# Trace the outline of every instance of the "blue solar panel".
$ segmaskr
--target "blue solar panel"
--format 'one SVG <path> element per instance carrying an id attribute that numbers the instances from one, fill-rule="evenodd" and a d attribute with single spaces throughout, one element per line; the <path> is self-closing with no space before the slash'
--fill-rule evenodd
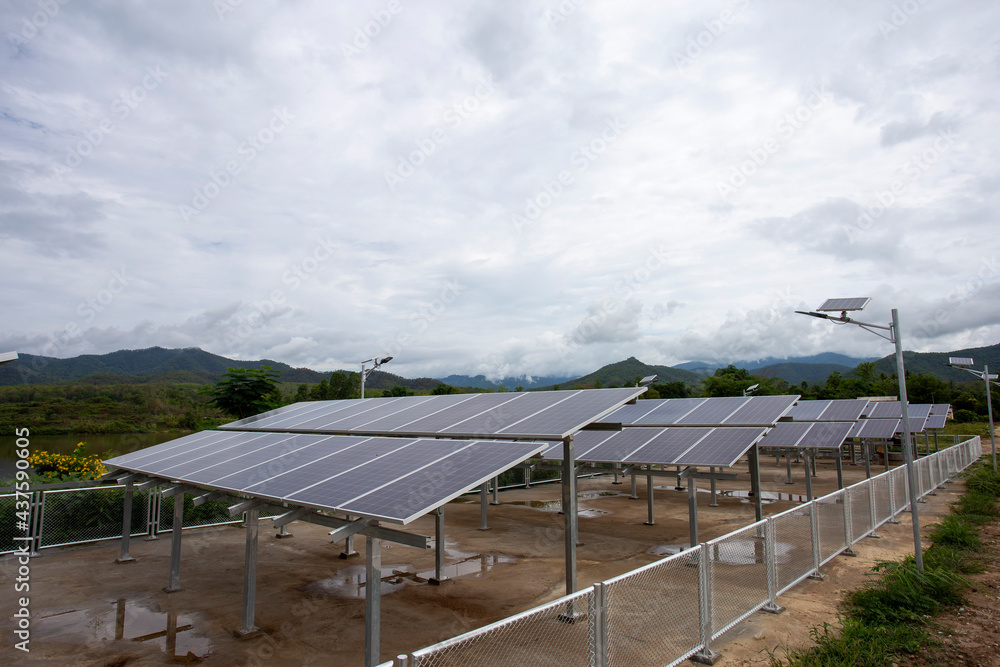
<path id="1" fill-rule="evenodd" d="M 675 423 L 679 425 L 689 425 L 696 426 L 701 425 L 710 426 L 721 425 L 740 408 L 750 401 L 745 397 L 712 398 Z"/>
<path id="2" fill-rule="evenodd" d="M 866 416 L 870 419 L 899 419 L 902 415 L 900 401 L 879 401 L 881 402 L 871 401 L 867 407 Z"/>
<path id="3" fill-rule="evenodd" d="M 853 421 L 859 419 L 867 404 L 867 401 L 863 399 L 850 399 L 848 400 L 834 400 L 829 402 L 829 405 L 822 415 L 817 421 Z"/>
<path id="4" fill-rule="evenodd" d="M 809 431 L 799 444 L 801 448 L 830 449 L 839 448 L 847 438 L 856 422 L 818 422 L 811 424 Z"/>
<path id="5" fill-rule="evenodd" d="M 794 421 L 813 421 L 817 420 L 833 401 L 826 400 L 801 400 L 785 414 Z"/>
<path id="6" fill-rule="evenodd" d="M 715 466 L 732 467 L 764 434 L 766 429 L 759 427 L 728 427 L 724 428 L 715 428 L 686 453 L 679 457 L 676 463 L 680 465 L 703 466 Z"/>
<path id="7" fill-rule="evenodd" d="M 627 424 L 646 426 L 668 426 L 676 424 L 679 420 L 706 403 L 709 399 L 701 398 L 693 399 L 664 399 L 660 400 L 650 399 L 645 402 L 658 404 L 655 410 L 640 418 Z M 609 420 L 616 416 L 614 413 Z"/>
<path id="8" fill-rule="evenodd" d="M 625 462 L 633 464 L 666 465 L 676 464 L 681 458 L 693 448 L 697 448 L 702 440 L 711 433 L 712 429 L 697 427 L 661 429 L 659 434 L 637 451 L 628 456 Z"/>
<path id="9" fill-rule="evenodd" d="M 649 428 L 629 428 L 612 434 L 596 447 L 591 447 L 576 454 L 577 460 L 596 462 L 618 463 L 629 460 L 630 455 L 661 433 L 661 429 Z"/>
<path id="10" fill-rule="evenodd" d="M 749 426 L 754 425 L 767 426 L 775 424 L 792 406 L 792 404 L 801 397 L 796 395 L 782 395 L 778 396 L 767 396 L 751 397 L 746 404 L 741 407 L 733 414 L 723 421 L 723 425 L 744 425 Z"/>
<path id="11" fill-rule="evenodd" d="M 783 422 L 779 423 L 767 433 L 760 443 L 762 447 L 797 447 L 813 424 L 808 422 L 799 422 Z"/>

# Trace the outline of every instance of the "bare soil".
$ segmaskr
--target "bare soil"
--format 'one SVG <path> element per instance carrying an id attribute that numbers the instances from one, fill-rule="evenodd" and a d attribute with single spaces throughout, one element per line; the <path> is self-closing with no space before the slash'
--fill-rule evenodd
<path id="1" fill-rule="evenodd" d="M 355 540 L 360 557 L 340 559 L 343 543 L 330 544 L 324 527 L 297 522 L 290 525 L 291 539 L 279 539 L 265 521 L 260 533 L 255 623 L 264 633 L 241 641 L 232 635 L 241 626 L 245 531 L 237 527 L 205 528 L 183 533 L 181 591 L 165 594 L 169 569 L 170 535 L 151 541 L 133 538 L 131 552 L 137 562 L 117 565 L 118 542 L 49 550 L 31 561 L 31 652 L 14 650 L 16 559 L 0 558 L 0 629 L 5 639 L 0 649 L 0 660 L 16 665 L 362 665 L 364 661 L 364 539 Z M 501 492 L 501 505 L 489 507 L 489 530 L 481 531 L 478 497 L 467 497 L 446 507 L 448 581 L 439 587 L 425 583 L 434 566 L 434 552 L 384 542 L 381 629 L 381 660 L 415 650 L 559 597 L 564 591 L 563 517 L 549 504 L 560 499 L 557 484 Z M 581 507 L 578 587 L 582 588 L 657 560 L 689 541 L 687 494 L 676 490 L 672 479 L 658 478 L 655 491 L 656 525 L 647 525 L 645 479 L 638 482 L 638 500 L 628 498 L 629 482 L 615 486 L 609 476 L 580 481 Z M 712 645 L 724 655 L 722 664 L 745 665 L 767 664 L 766 649 L 807 643 L 809 627 L 833 621 L 842 592 L 860 585 L 876 560 L 893 558 L 913 548 L 909 514 L 903 514 L 899 525 L 883 526 L 881 539 L 867 538 L 855 546 L 859 557 L 838 557 L 825 567 L 826 581 L 805 581 L 778 600 L 788 609 L 780 615 L 755 614 Z M 949 627 L 971 661 L 944 664 L 998 664 L 986 661 L 997 640 L 997 578 L 983 577 L 964 612 Z M 699 538 L 703 542 L 753 521 L 754 508 L 744 496 L 750 483 L 744 467 L 739 480 L 720 482 L 719 507 L 709 507 L 708 493 L 699 493 Z M 804 491 L 803 468 L 795 466 L 795 484 L 786 486 L 784 465 L 762 458 L 763 491 L 781 498 L 764 505 L 766 515 L 795 507 Z M 953 482 L 920 507 L 922 525 L 933 522 L 961 492 L 961 482 Z M 837 488 L 833 463 L 823 461 L 813 489 L 820 496 Z M 433 536 L 433 517 L 423 517 L 404 529 Z M 844 464 L 847 484 L 864 479 L 864 467 Z M 997 550 L 997 534 L 988 548 Z"/>

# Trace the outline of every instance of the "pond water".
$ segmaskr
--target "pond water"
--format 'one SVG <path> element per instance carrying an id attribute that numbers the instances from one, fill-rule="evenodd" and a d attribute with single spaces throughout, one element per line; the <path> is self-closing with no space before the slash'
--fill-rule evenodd
<path id="1" fill-rule="evenodd" d="M 188 435 L 185 431 L 132 434 L 86 434 L 64 435 L 29 435 L 29 450 L 33 452 L 41 450 L 63 454 L 70 454 L 79 442 L 86 442 L 88 454 L 100 454 L 104 458 L 128 453 Z M 17 437 L 3 435 L 0 439 L 0 479 L 5 479 L 13 476 L 15 469 Z"/>

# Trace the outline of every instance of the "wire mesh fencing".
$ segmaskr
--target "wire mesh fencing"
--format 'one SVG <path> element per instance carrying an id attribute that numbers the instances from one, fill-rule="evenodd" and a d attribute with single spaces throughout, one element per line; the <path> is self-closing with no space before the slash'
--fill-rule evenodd
<path id="1" fill-rule="evenodd" d="M 125 495 L 125 486 L 104 486 L 79 489 L 51 490 L 43 494 L 40 547 L 53 547 L 92 541 L 120 538 L 123 532 L 123 506 Z M 148 505 L 146 494 L 136 493 L 132 499 L 131 535 L 146 533 L 146 512 Z"/>
<path id="2" fill-rule="evenodd" d="M 756 611 L 768 602 L 767 565 L 765 559 L 765 522 L 759 522 L 706 543 L 704 548 L 708 550 L 709 571 L 712 605 L 711 611 L 713 638 Z"/>
<path id="3" fill-rule="evenodd" d="M 772 517 L 771 523 L 774 533 L 775 551 L 774 555 L 778 594 L 785 592 L 810 574 L 813 570 L 812 535 L 812 520 L 810 508 L 806 506 L 792 509 Z"/>
<path id="4" fill-rule="evenodd" d="M 849 500 L 852 545 L 869 534 L 875 529 L 872 520 L 872 511 L 870 493 L 870 480 L 866 480 L 845 489 L 846 494 Z"/>
<path id="5" fill-rule="evenodd" d="M 838 491 L 816 500 L 819 540 L 820 564 L 825 563 L 847 548 L 843 503 L 843 491 Z"/>
<path id="6" fill-rule="evenodd" d="M 699 603 L 700 546 L 607 581 L 603 583 L 606 663 L 610 667 L 625 667 L 633 665 L 664 665 L 663 656 L 688 656 L 700 647 Z"/>
<path id="7" fill-rule="evenodd" d="M 466 667 L 470 665 L 489 665 L 493 667 L 520 667 L 527 664 L 560 667 L 567 665 L 588 665 L 592 663 L 595 640 L 594 631 L 594 590 L 590 589 L 562 598 L 520 614 L 411 654 L 410 664 L 414 667 Z"/>
<path id="8" fill-rule="evenodd" d="M 15 552 L 24 542 L 17 539 L 28 534 L 29 521 L 30 515 L 29 502 L 22 495 L 20 509 L 17 502 L 18 498 L 16 494 L 1 494 L 0 499 L 0 553 L 6 553 Z"/>

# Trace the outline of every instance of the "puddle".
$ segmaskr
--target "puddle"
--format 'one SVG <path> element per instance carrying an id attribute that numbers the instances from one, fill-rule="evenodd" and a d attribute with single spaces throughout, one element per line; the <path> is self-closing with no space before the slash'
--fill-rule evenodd
<path id="1" fill-rule="evenodd" d="M 503 504 L 510 505 L 523 506 L 547 512 L 561 512 L 562 508 L 562 501 L 508 501 Z M 593 518 L 612 513 L 609 511 L 590 508 L 583 508 L 578 506 L 578 516 L 585 518 Z M 614 496 L 620 494 L 610 494 Z"/>
<path id="2" fill-rule="evenodd" d="M 674 545 L 656 545 L 645 552 L 653 555 L 664 556 L 674 555 L 690 548 L 688 544 L 678 544 Z"/>
<path id="3" fill-rule="evenodd" d="M 788 493 L 787 494 L 765 491 L 761 493 L 761 500 L 762 504 L 766 504 L 774 502 L 788 502 L 803 503 L 807 502 L 806 496 Z M 742 503 L 752 503 L 754 500 L 749 491 L 718 491 L 718 497 L 729 497 L 742 499 Z M 699 489 L 699 492 L 703 492 L 710 493 L 710 489 Z"/>
<path id="4" fill-rule="evenodd" d="M 305 586 L 303 591 L 313 595 L 324 595 L 347 599 L 363 599 L 366 594 L 366 568 L 363 564 L 344 568 L 338 572 L 336 576 L 317 581 Z M 516 558 L 500 554 L 465 554 L 461 552 L 451 551 L 446 548 L 446 555 L 459 554 L 462 560 L 446 564 L 442 570 L 443 577 L 450 579 L 465 576 L 480 576 L 500 566 L 517 562 Z M 381 594 L 385 595 L 402 589 L 409 584 L 424 583 L 435 576 L 434 568 L 414 573 L 412 565 L 406 565 L 387 565 L 382 567 Z"/>
<path id="5" fill-rule="evenodd" d="M 89 645 L 98 645 L 102 642 L 116 640 L 133 641 L 156 645 L 166 654 L 166 662 L 172 664 L 196 664 L 211 653 L 211 640 L 196 633 L 194 615 L 157 612 L 134 602 L 121 599 L 106 603 L 94 609 L 71 610 L 37 618 L 32 625 L 32 638 L 40 642 L 76 640 Z"/>
<path id="6" fill-rule="evenodd" d="M 724 564 L 735 565 L 762 564 L 764 544 L 762 540 L 754 540 L 727 540 L 709 547 L 712 561 Z M 670 556 L 690 549 L 690 545 L 686 544 L 657 545 L 649 549 L 647 553 L 660 556 Z M 776 563 L 788 563 L 791 559 L 791 553 L 796 547 L 789 543 L 776 542 L 775 547 Z"/>
<path id="7" fill-rule="evenodd" d="M 584 492 L 580 492 L 577 497 L 580 499 L 589 499 L 601 497 L 628 496 L 629 494 L 611 491 L 586 491 Z"/>

